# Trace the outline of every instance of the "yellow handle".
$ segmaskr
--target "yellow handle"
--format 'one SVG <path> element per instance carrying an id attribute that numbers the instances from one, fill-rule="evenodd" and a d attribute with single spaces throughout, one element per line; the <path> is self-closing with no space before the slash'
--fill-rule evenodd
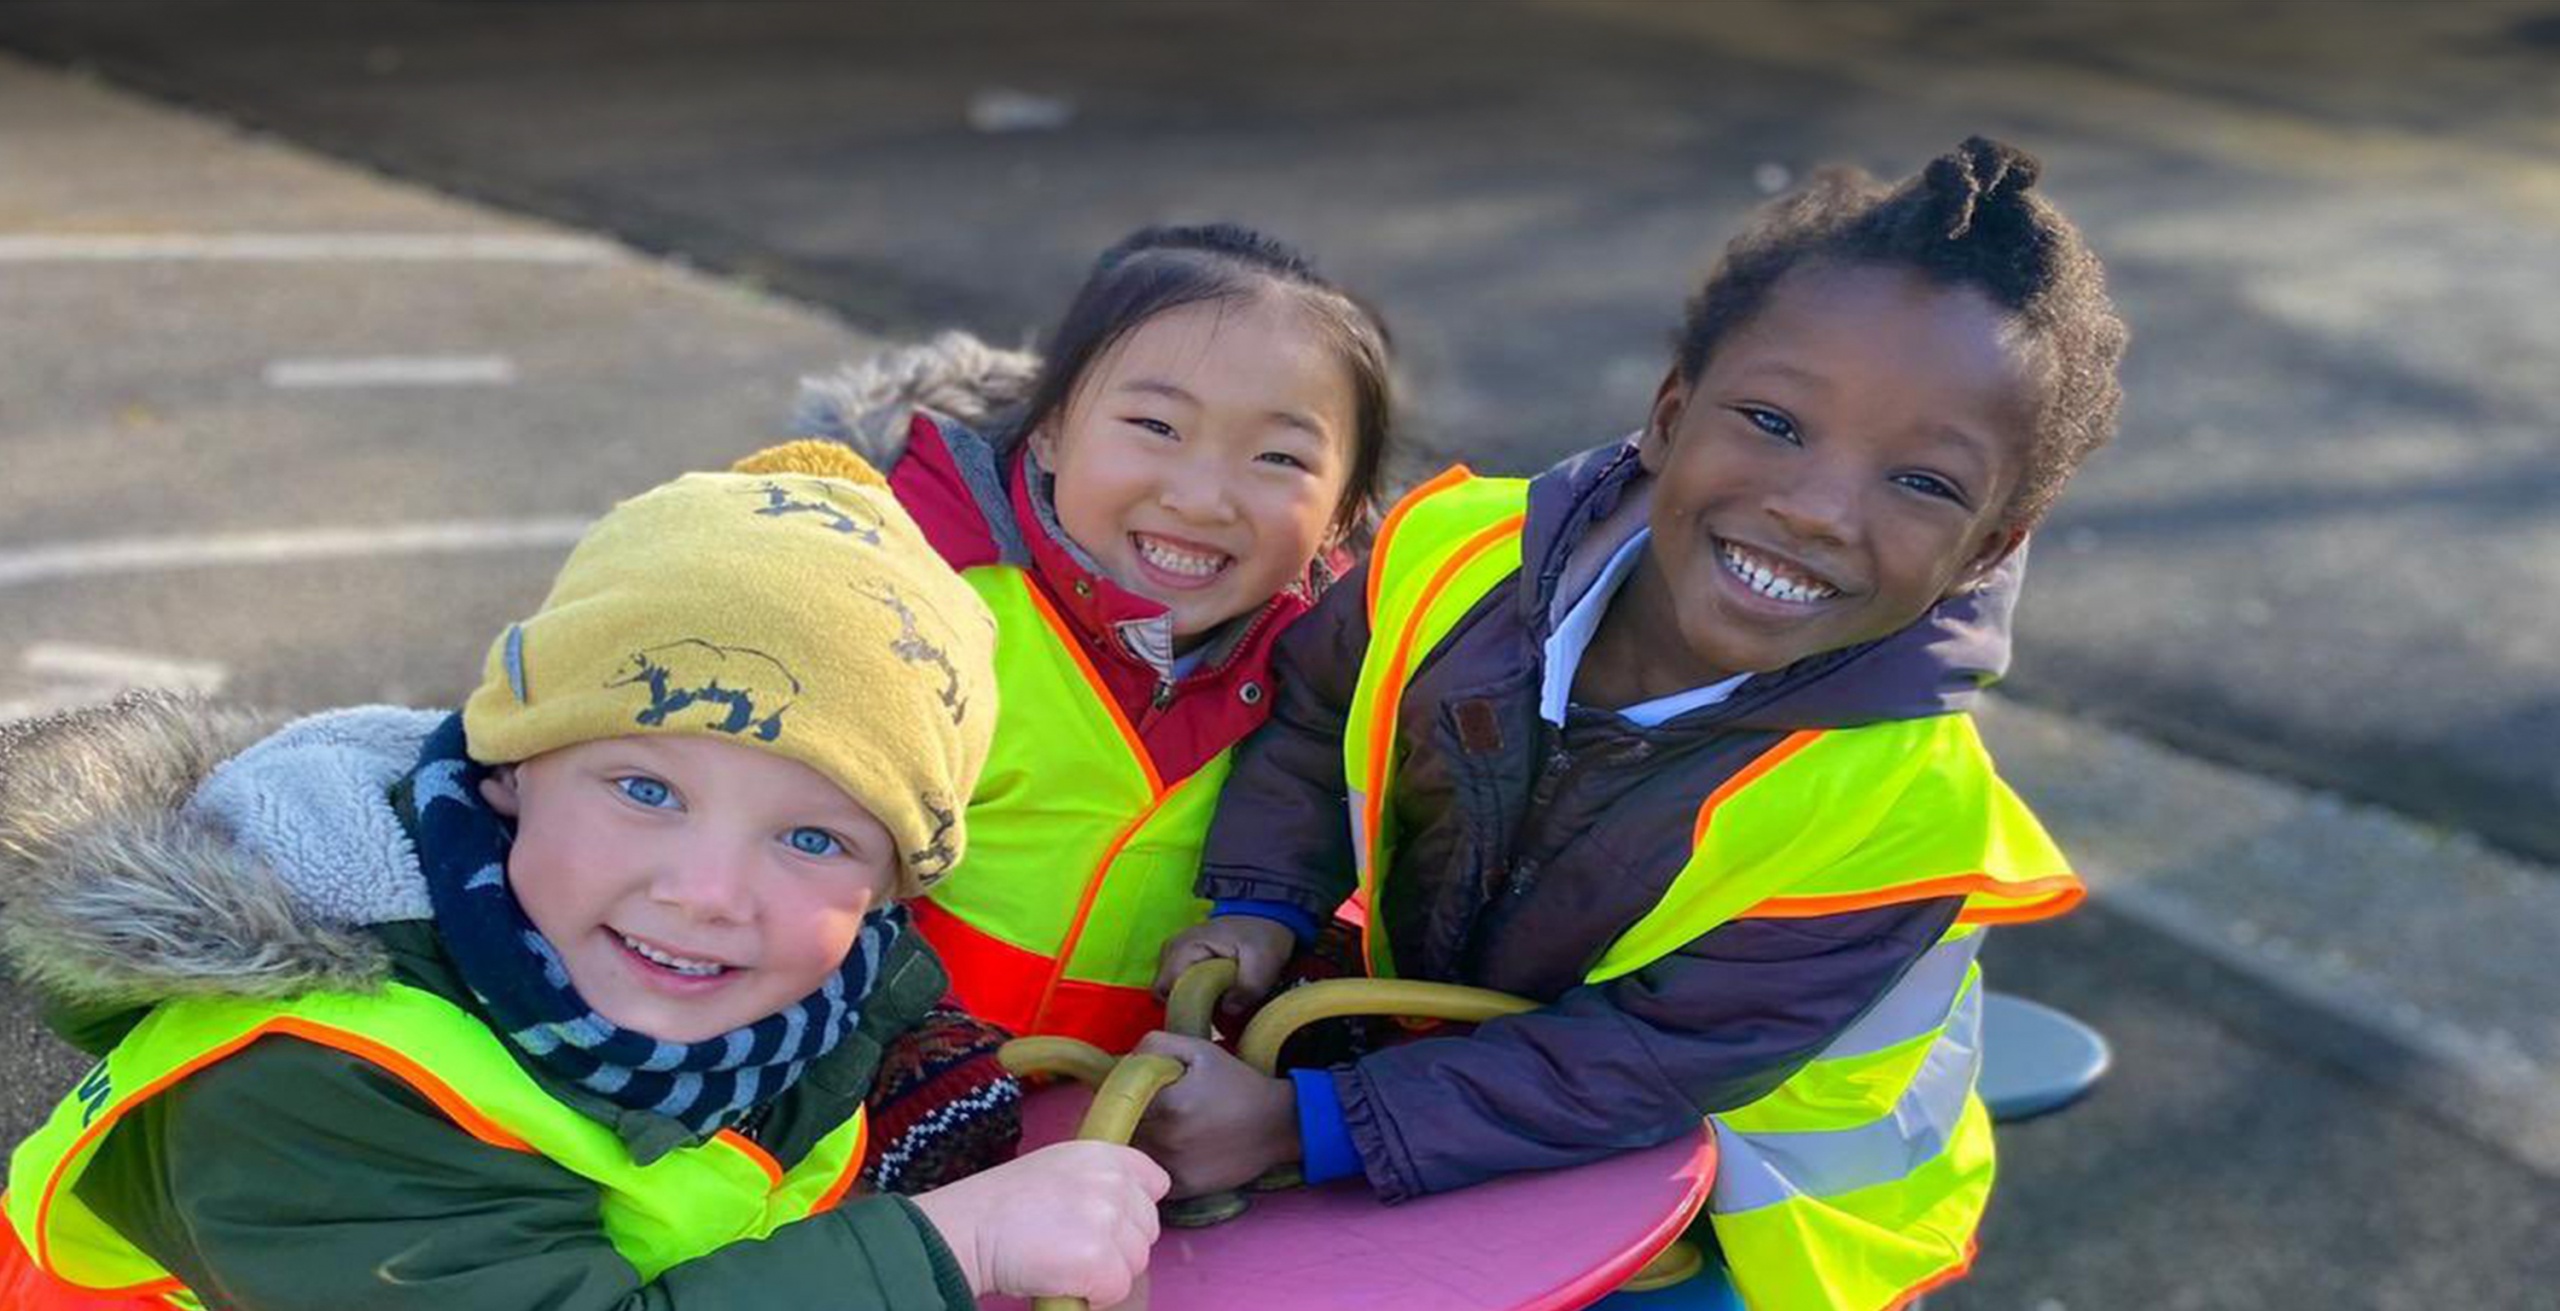
<path id="1" fill-rule="evenodd" d="M 1476 1022 L 1535 1009 L 1536 1002 L 1488 989 L 1408 980 L 1338 979 L 1311 983 L 1274 998 L 1248 1025 L 1238 1045 L 1239 1056 L 1267 1075 L 1274 1073 L 1280 1049 L 1299 1028 L 1322 1019 L 1354 1015 L 1383 1015 Z M 1701 1251 L 1687 1241 L 1676 1241 L 1640 1270 L 1624 1287 L 1634 1292 L 1667 1287 L 1693 1277 L 1705 1265 Z"/>
<path id="2" fill-rule="evenodd" d="M 1358 1015 L 1387 1015 L 1475 1022 L 1534 1009 L 1535 1002 L 1487 989 L 1406 980 L 1338 979 L 1307 984 L 1272 998 L 1248 1025 L 1238 1045 L 1238 1055 L 1265 1076 L 1275 1077 L 1279 1050 L 1298 1029 L 1322 1019 Z M 1016 1074 L 1063 1073 L 1098 1088 L 1077 1134 L 1081 1139 L 1127 1144 L 1154 1096 L 1186 1072 L 1179 1062 L 1162 1056 L 1135 1054 L 1117 1060 L 1086 1042 L 1055 1036 L 1036 1036 L 1009 1041 L 999 1052 L 999 1060 Z M 1208 1037 L 1215 1004 L 1234 983 L 1237 967 L 1232 959 L 1214 958 L 1194 964 L 1178 979 L 1167 1001 L 1167 1028 L 1196 1037 Z M 1045 1297 L 1032 1300 L 1035 1311 L 1088 1311 L 1083 1298 Z"/>
<path id="3" fill-rule="evenodd" d="M 1121 1059 L 1102 1082 L 1078 1129 L 1078 1139 L 1127 1145 L 1153 1096 L 1185 1074 L 1185 1066 L 1171 1058 L 1149 1054 L 1134 1054 Z M 1089 1311 L 1085 1299 L 1072 1297 L 1043 1297 L 1032 1300 L 1035 1311 Z"/>
<path id="4" fill-rule="evenodd" d="M 1089 1043 L 1058 1036 L 1042 1035 L 1013 1040 L 1000 1049 L 999 1061 L 1016 1074 L 1063 1073 L 1097 1089 L 1078 1130 L 1078 1139 L 1127 1145 L 1155 1095 L 1185 1074 L 1185 1066 L 1168 1057 L 1139 1053 L 1117 1059 Z M 1178 979 L 1167 1000 L 1167 1028 L 1174 1032 L 1204 1038 L 1209 1037 L 1215 1005 L 1236 979 L 1236 962 L 1223 957 L 1195 963 Z M 1044 1297 L 1032 1300 L 1035 1311 L 1089 1311 L 1084 1298 Z"/>
<path id="5" fill-rule="evenodd" d="M 1089 1087 L 1099 1088 L 1111 1072 L 1117 1059 L 1091 1044 L 1077 1039 L 1054 1035 L 1037 1035 L 1009 1040 L 999 1049 L 998 1060 L 1007 1070 L 1017 1076 L 1044 1074 L 1064 1074 Z"/>
<path id="6" fill-rule="evenodd" d="M 1100 1086 L 1079 1127 L 1078 1139 L 1128 1145 L 1149 1103 L 1165 1087 L 1182 1077 L 1187 1068 L 1172 1058 L 1148 1054 L 1135 1054 L 1122 1058 Z"/>
<path id="7" fill-rule="evenodd" d="M 1250 1021 L 1237 1047 L 1238 1056 L 1267 1076 L 1275 1076 L 1280 1049 L 1297 1030 L 1318 1020 L 1348 1016 L 1391 1016 L 1476 1022 L 1535 1009 L 1536 1002 L 1488 989 L 1407 979 L 1331 979 L 1310 983 L 1276 996 Z"/>
<path id="8" fill-rule="evenodd" d="M 1088 1042 L 1057 1035 L 1036 1035 L 1010 1040 L 998 1052 L 999 1061 L 1014 1075 L 1061 1074 L 1095 1089 L 1103 1086 L 1118 1059 Z M 1167 1028 L 1173 1032 L 1200 1038 L 1209 1038 L 1216 1003 L 1235 982 L 1237 963 L 1230 958 L 1214 958 L 1195 963 L 1179 977 L 1167 1001 Z"/>
<path id="9" fill-rule="evenodd" d="M 1169 993 L 1166 1008 L 1166 1029 L 1177 1034 L 1205 1039 L 1211 1036 L 1215 1008 L 1218 1001 L 1236 982 L 1238 968 L 1233 958 L 1213 957 L 1195 963 L 1182 973 Z"/>

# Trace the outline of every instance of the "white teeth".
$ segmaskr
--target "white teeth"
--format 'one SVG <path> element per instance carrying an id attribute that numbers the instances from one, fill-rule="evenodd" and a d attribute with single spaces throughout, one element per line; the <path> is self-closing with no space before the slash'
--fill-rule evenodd
<path id="1" fill-rule="evenodd" d="M 693 960 L 665 952 L 627 935 L 620 935 L 623 943 L 636 954 L 672 971 L 689 976 L 711 976 L 729 968 L 717 962 Z"/>
<path id="2" fill-rule="evenodd" d="M 1720 555 L 1727 568 L 1757 594 L 1781 601 L 1802 604 L 1828 599 L 1839 594 L 1837 589 L 1816 581 L 1798 581 L 1781 573 L 1767 562 L 1730 543 L 1723 543 Z"/>
<path id="3" fill-rule="evenodd" d="M 1145 536 L 1132 536 L 1137 548 L 1148 563 L 1166 571 L 1206 578 L 1224 568 L 1230 557 L 1222 554 L 1182 551 Z"/>

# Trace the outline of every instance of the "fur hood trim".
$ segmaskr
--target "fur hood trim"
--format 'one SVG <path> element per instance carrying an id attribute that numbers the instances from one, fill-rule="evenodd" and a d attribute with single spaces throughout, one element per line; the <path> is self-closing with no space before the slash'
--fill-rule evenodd
<path id="1" fill-rule="evenodd" d="M 326 921 L 261 857 L 242 845 L 222 817 L 190 804 L 209 778 L 273 727 L 265 717 L 167 693 L 138 691 L 104 704 L 0 728 L 0 947 L 20 979 L 42 995 L 86 1008 L 137 1006 L 185 995 L 215 994 L 281 997 L 318 989 L 369 991 L 389 976 L 388 956 L 378 940 L 354 925 Z"/>
<path id="2" fill-rule="evenodd" d="M 946 331 L 926 343 L 896 346 L 852 362 L 828 374 L 803 379 L 793 425 L 794 435 L 842 441 L 884 473 L 905 453 L 911 419 L 920 410 L 943 416 L 982 432 L 1027 399 L 1042 365 L 1036 354 L 992 347 L 965 331 Z"/>

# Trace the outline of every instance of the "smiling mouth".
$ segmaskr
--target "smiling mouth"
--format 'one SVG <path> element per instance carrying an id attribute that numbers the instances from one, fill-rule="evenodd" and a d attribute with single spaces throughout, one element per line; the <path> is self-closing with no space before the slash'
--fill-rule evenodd
<path id="1" fill-rule="evenodd" d="M 1233 563 L 1234 557 L 1225 553 L 1180 546 L 1147 534 L 1131 533 L 1129 539 L 1141 562 L 1153 570 L 1177 582 L 1202 583 L 1217 577 Z"/>
<path id="2" fill-rule="evenodd" d="M 718 961 L 694 958 L 674 953 L 617 930 L 614 934 L 626 950 L 657 967 L 688 978 L 714 978 L 741 968 Z"/>
<path id="3" fill-rule="evenodd" d="M 1726 571 L 1756 595 L 1784 603 L 1810 605 L 1841 596 L 1840 589 L 1795 567 L 1729 541 L 1717 539 L 1718 559 Z"/>

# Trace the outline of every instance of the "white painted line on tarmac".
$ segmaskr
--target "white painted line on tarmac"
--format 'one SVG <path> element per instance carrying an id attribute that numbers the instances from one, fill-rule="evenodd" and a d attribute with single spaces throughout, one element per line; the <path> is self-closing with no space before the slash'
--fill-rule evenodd
<path id="1" fill-rule="evenodd" d="M 315 389 L 411 386 L 506 385 L 516 382 L 516 369 L 509 357 L 494 355 L 449 355 L 279 359 L 266 364 L 263 377 L 268 386 L 281 389 Z"/>
<path id="2" fill-rule="evenodd" d="M 114 539 L 0 551 L 0 589 L 59 579 L 154 573 L 217 567 L 424 554 L 502 551 L 565 547 L 574 543 L 591 521 L 584 517 L 558 517 L 507 521 L 459 521 L 362 528 L 338 528 L 179 537 Z"/>
<path id="3" fill-rule="evenodd" d="M 318 262 L 486 262 L 573 265 L 612 263 L 628 258 L 623 247 L 594 237 L 495 233 L 312 233 L 150 234 L 0 233 L 0 263 L 108 263 L 187 261 Z"/>
<path id="4" fill-rule="evenodd" d="M 39 642 L 27 648 L 20 663 L 29 673 L 49 678 L 123 687 L 145 686 L 211 693 L 219 690 L 227 678 L 227 670 L 220 663 L 172 658 L 114 648 L 67 642 Z"/>

